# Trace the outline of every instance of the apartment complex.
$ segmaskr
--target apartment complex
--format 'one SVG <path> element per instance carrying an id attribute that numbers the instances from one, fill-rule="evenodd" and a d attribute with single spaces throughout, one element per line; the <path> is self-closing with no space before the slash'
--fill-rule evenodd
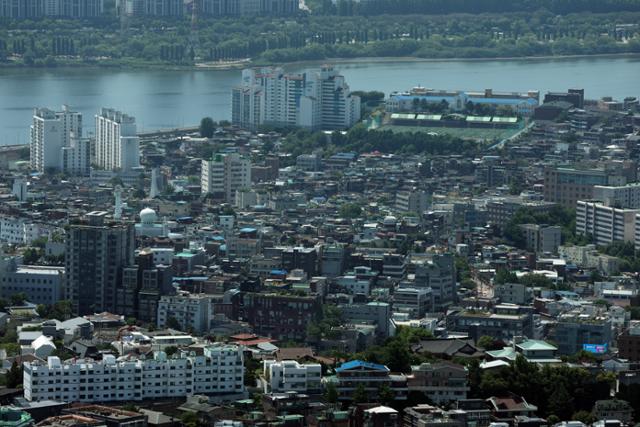
<path id="1" fill-rule="evenodd" d="M 71 301 L 74 311 L 81 315 L 105 311 L 116 312 L 116 300 L 117 288 L 121 287 L 123 268 L 134 264 L 134 251 L 135 247 L 134 228 L 132 224 L 120 223 L 107 223 L 106 218 L 107 213 L 95 211 L 86 215 L 86 220 L 82 223 L 69 225 L 66 242 L 65 287 L 65 298 Z"/>
<path id="2" fill-rule="evenodd" d="M 606 245 L 616 241 L 634 242 L 636 239 L 636 216 L 640 213 L 640 209 L 630 209 L 618 208 L 607 206 L 597 201 L 578 201 L 576 211 L 576 234 L 591 235 L 597 245 Z"/>
<path id="3" fill-rule="evenodd" d="M 251 16 L 260 15 L 283 16 L 293 15 L 297 13 L 299 9 L 299 4 L 297 0 L 197 0 L 198 10 L 201 14 L 214 17 L 225 16 Z"/>
<path id="4" fill-rule="evenodd" d="M 349 128 L 360 119 L 360 98 L 351 94 L 343 76 L 331 67 L 325 66 L 318 72 L 308 72 L 300 74 L 288 74 L 281 68 L 243 69 L 241 85 L 232 89 L 232 123 L 244 128 L 254 129 L 263 124 L 290 127 L 301 127 L 311 129 L 333 130 Z"/>
<path id="5" fill-rule="evenodd" d="M 33 116 L 33 123 L 30 128 L 30 156 L 31 168 L 39 172 L 52 172 L 65 170 L 65 149 L 70 150 L 72 139 L 82 138 L 82 114 L 71 110 L 65 105 L 61 111 L 55 111 L 45 108 L 35 108 Z"/>
<path id="6" fill-rule="evenodd" d="M 632 183 L 622 186 L 594 186 L 593 193 L 593 199 L 602 202 L 604 205 L 619 208 L 636 209 L 640 209 L 640 183 Z"/>
<path id="7" fill-rule="evenodd" d="M 112 355 L 105 355 L 102 361 L 96 361 L 89 359 L 71 359 L 63 362 L 57 356 L 49 357 L 47 362 L 34 361 L 24 363 L 24 398 L 29 401 L 56 400 L 71 402 L 139 401 L 148 399 L 181 398 L 194 394 L 217 395 L 236 395 L 244 392 L 244 372 L 242 346 L 215 344 L 204 348 L 203 355 L 198 356 L 182 352 L 176 357 L 168 358 L 164 352 L 156 352 L 153 359 L 126 357 L 116 358 Z"/>
<path id="8" fill-rule="evenodd" d="M 270 389 L 264 392 L 269 391 L 273 393 L 289 392 L 310 393 L 318 393 L 322 390 L 321 379 L 321 365 L 316 363 L 301 364 L 293 360 L 276 361 L 272 360 L 266 360 L 263 362 L 264 370 L 264 376 L 268 384 L 264 384 Z"/>
<path id="9" fill-rule="evenodd" d="M 104 0 L 0 0 L 0 18 L 21 19 L 35 19 L 47 17 L 78 18 L 93 18 L 101 16 L 104 11 Z"/>
<path id="10" fill-rule="evenodd" d="M 203 160 L 201 168 L 201 190 L 203 194 L 210 194 L 232 204 L 235 200 L 236 191 L 245 190 L 251 188 L 251 164 L 250 160 L 232 152 L 231 154 L 217 154 L 210 160 Z"/>
<path id="11" fill-rule="evenodd" d="M 109 171 L 128 171 L 139 166 L 140 155 L 139 150 L 139 141 L 136 132 L 136 125 L 135 118 L 116 110 L 106 108 L 102 108 L 100 113 L 95 116 L 96 133 L 95 148 L 95 164 L 101 169 Z"/>
<path id="12" fill-rule="evenodd" d="M 185 4 L 184 0 L 116 0 L 116 10 L 119 15 L 134 16 L 182 16 L 185 12 Z"/>

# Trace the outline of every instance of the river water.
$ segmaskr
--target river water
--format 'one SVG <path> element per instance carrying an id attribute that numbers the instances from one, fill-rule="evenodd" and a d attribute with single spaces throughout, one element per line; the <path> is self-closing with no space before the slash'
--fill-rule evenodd
<path id="1" fill-rule="evenodd" d="M 116 108 L 136 117 L 139 131 L 196 125 L 203 116 L 210 116 L 217 120 L 230 119 L 230 90 L 240 79 L 240 70 L 215 70 L 148 71 L 76 68 L 75 69 L 0 69 L 0 145 L 28 143 L 32 110 L 35 106 L 54 108 L 66 104 L 83 113 L 87 134 L 92 132 L 94 114 L 103 106 Z M 474 61 L 452 60 L 441 61 L 381 60 L 342 61 L 333 65 L 344 74 L 352 90 L 378 90 L 387 94 L 392 91 L 405 90 L 418 85 L 436 89 L 482 90 L 489 87 L 497 91 L 561 91 L 571 88 L 584 88 L 588 99 L 611 96 L 618 100 L 628 96 L 640 96 L 640 56 L 624 57 L 608 57 Z M 292 71 L 319 68 L 320 64 L 290 65 Z"/>

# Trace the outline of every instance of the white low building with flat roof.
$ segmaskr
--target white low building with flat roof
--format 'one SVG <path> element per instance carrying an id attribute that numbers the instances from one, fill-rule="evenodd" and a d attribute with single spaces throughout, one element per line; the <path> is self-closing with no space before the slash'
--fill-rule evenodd
<path id="1" fill-rule="evenodd" d="M 321 388 L 321 365 L 316 363 L 312 364 L 301 364 L 293 360 L 287 360 L 278 362 L 273 360 L 264 360 L 264 375 L 268 383 L 264 385 L 270 388 L 270 391 L 274 393 L 289 392 L 293 391 L 303 393 L 320 392 Z"/>
<path id="2" fill-rule="evenodd" d="M 234 345 L 216 344 L 204 348 L 204 355 L 198 356 L 191 352 L 181 352 L 169 358 L 164 352 L 155 352 L 153 360 L 142 357 L 122 357 L 117 359 L 112 355 L 105 355 L 102 361 L 96 361 L 89 359 L 71 359 L 63 362 L 57 357 L 49 357 L 47 362 L 32 361 L 23 363 L 24 372 L 23 383 L 25 400 L 30 401 L 55 400 L 70 402 L 140 401 L 150 399 L 183 398 L 194 394 L 239 396 L 244 393 L 244 380 L 243 347 Z"/>

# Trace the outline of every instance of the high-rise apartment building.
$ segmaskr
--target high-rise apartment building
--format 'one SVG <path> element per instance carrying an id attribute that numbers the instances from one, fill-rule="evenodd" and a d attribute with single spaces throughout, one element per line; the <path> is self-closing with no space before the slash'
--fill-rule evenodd
<path id="1" fill-rule="evenodd" d="M 119 288 L 122 284 L 123 269 L 134 264 L 134 252 L 135 246 L 133 225 L 122 223 L 107 223 L 106 218 L 107 212 L 92 212 L 86 215 L 86 220 L 82 223 L 70 225 L 67 235 L 66 244 L 66 269 L 65 298 L 71 301 L 75 313 L 82 315 L 105 311 L 116 312 L 116 296 Z"/>
<path id="2" fill-rule="evenodd" d="M 252 16 L 259 15 L 282 16 L 292 15 L 298 12 L 299 8 L 299 4 L 298 0 L 197 0 L 198 12 L 203 15 L 216 17 L 225 16 Z"/>
<path id="3" fill-rule="evenodd" d="M 353 126 L 360 118 L 360 97 L 351 94 L 343 76 L 331 67 L 324 67 L 318 72 L 310 72 L 299 74 L 288 74 L 281 68 L 245 69 L 242 74 L 242 84 L 232 90 L 232 122 L 239 126 L 252 129 L 263 124 L 282 126 L 289 126 L 328 130 L 343 129 Z"/>
<path id="4" fill-rule="evenodd" d="M 91 159 L 91 140 L 87 138 L 78 138 L 72 135 L 69 145 L 62 148 L 62 155 L 61 159 L 62 163 L 61 169 L 65 172 L 71 175 L 84 176 L 90 175 Z"/>
<path id="5" fill-rule="evenodd" d="M 182 16 L 185 12 L 185 4 L 184 0 L 116 0 L 116 9 L 119 15 L 136 16 Z"/>
<path id="6" fill-rule="evenodd" d="M 101 16 L 104 11 L 104 0 L 0 0 L 0 18 L 21 19 L 34 19 L 46 17 L 85 18 L 92 18 Z"/>
<path id="7" fill-rule="evenodd" d="M 139 166 L 139 142 L 136 132 L 136 125 L 135 118 L 116 110 L 103 108 L 100 113 L 95 116 L 96 124 L 95 162 L 98 167 L 105 170 L 118 171 L 130 171 L 131 169 Z"/>
<path id="8" fill-rule="evenodd" d="M 203 194 L 212 194 L 230 203 L 234 202 L 235 198 L 235 194 L 237 190 L 247 189 L 251 187 L 251 161 L 235 153 L 231 154 L 217 154 L 210 160 L 203 160 L 201 170 L 201 190 Z"/>
<path id="9" fill-rule="evenodd" d="M 72 137 L 77 138 L 82 138 L 82 117 L 81 113 L 72 111 L 65 105 L 62 110 L 57 112 L 46 108 L 38 108 L 34 110 L 33 123 L 30 128 L 30 154 L 31 168 L 40 172 L 62 170 L 63 166 L 63 148 L 70 146 Z"/>

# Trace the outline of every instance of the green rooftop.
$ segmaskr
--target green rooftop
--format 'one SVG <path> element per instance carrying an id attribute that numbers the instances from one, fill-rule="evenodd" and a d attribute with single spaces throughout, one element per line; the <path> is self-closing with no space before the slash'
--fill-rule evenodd
<path id="1" fill-rule="evenodd" d="M 527 339 L 527 340 L 515 345 L 525 350 L 540 351 L 556 351 L 558 348 L 542 340 L 537 340 Z"/>
<path id="2" fill-rule="evenodd" d="M 28 426 L 32 425 L 33 421 L 31 416 L 29 413 L 21 411 L 20 410 L 8 407 L 0 407 L 0 427 L 17 427 Z"/>

